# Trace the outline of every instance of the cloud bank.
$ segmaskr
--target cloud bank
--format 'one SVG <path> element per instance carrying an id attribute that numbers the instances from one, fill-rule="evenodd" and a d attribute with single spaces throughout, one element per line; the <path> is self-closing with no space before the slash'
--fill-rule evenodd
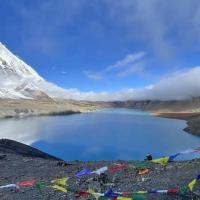
<path id="1" fill-rule="evenodd" d="M 76 89 L 67 90 L 68 94 L 66 94 L 68 98 L 79 100 L 105 101 L 112 101 L 135 100 L 148 100 L 146 99 L 155 100 L 176 100 L 187 99 L 193 97 L 200 96 L 200 66 L 197 66 L 190 69 L 179 71 L 172 74 L 166 77 L 161 78 L 157 83 L 138 89 L 131 88 L 120 90 L 122 91 L 110 92 L 110 93 L 105 91 L 97 93 L 92 91 L 88 92 L 82 92 Z"/>

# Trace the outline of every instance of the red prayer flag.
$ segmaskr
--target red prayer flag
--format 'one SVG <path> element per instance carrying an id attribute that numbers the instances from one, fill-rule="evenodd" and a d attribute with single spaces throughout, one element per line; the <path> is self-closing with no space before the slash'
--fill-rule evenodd
<path id="1" fill-rule="evenodd" d="M 198 148 L 196 148 L 195 151 L 200 151 L 200 147 Z"/>
<path id="2" fill-rule="evenodd" d="M 178 193 L 179 190 L 177 189 L 168 189 L 167 193 Z"/>
<path id="3" fill-rule="evenodd" d="M 108 170 L 110 173 L 114 173 L 118 171 L 123 169 L 127 169 L 128 168 L 128 164 L 115 164 L 111 166 L 108 168 Z"/>
<path id="4" fill-rule="evenodd" d="M 76 197 L 85 196 L 91 195 L 90 194 L 90 193 L 86 191 L 77 191 L 75 194 Z"/>
<path id="5" fill-rule="evenodd" d="M 124 196 L 128 196 L 131 195 L 131 192 L 122 192 L 123 197 Z"/>
<path id="6" fill-rule="evenodd" d="M 23 181 L 17 184 L 18 187 L 30 186 L 36 183 L 37 181 L 37 179 L 35 179 L 31 180 Z"/>

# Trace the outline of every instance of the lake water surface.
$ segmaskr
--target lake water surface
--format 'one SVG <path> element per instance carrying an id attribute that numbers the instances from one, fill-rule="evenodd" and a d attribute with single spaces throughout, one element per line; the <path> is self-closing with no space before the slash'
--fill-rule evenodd
<path id="1" fill-rule="evenodd" d="M 12 139 L 32 145 L 32 146 L 49 153 L 67 160 L 97 160 L 120 159 L 143 159 L 147 153 L 151 153 L 155 157 L 173 154 L 180 151 L 190 148 L 195 148 L 200 146 L 200 138 L 181 131 L 186 125 L 185 121 L 173 119 L 160 118 L 152 116 L 147 113 L 130 109 L 107 109 L 101 111 L 89 113 L 64 116 L 42 117 L 35 117 L 24 119 L 8 119 L 0 121 L 0 137 Z"/>

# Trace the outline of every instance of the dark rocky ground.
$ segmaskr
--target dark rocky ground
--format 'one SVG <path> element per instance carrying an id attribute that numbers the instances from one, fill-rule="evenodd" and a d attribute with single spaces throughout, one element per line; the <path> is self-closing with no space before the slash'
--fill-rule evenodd
<path id="1" fill-rule="evenodd" d="M 114 191 L 129 191 L 131 192 L 140 190 L 157 189 L 167 189 L 180 187 L 186 185 L 200 173 L 200 159 L 171 163 L 166 166 L 157 165 L 149 162 L 150 173 L 142 176 L 137 174 L 137 170 L 133 168 L 129 168 L 112 174 L 106 172 L 104 177 L 99 177 L 95 174 L 91 174 L 81 178 L 77 178 L 73 175 L 87 166 L 93 170 L 95 170 L 106 165 L 109 166 L 114 163 L 127 163 L 124 161 L 110 161 L 88 162 L 73 161 L 69 165 L 63 166 L 58 166 L 59 160 L 55 158 L 27 146 L 8 140 L 0 140 L 0 166 L 0 185 L 4 185 L 12 183 L 18 183 L 25 180 L 37 179 L 41 181 L 49 181 L 66 176 L 70 177 L 69 182 L 69 187 L 78 190 L 87 190 L 89 187 L 98 192 L 103 192 L 110 187 L 112 187 Z M 53 190 L 53 189 L 44 187 L 41 191 L 34 186 L 17 189 L 16 188 L 4 189 L 0 189 L 0 199 L 3 200 L 49 200 L 59 200 L 88 199 L 85 197 L 75 197 L 74 193 L 69 192 L 65 193 Z M 198 183 L 195 188 L 193 193 L 188 193 L 184 195 L 155 194 L 147 196 L 147 199 L 152 200 L 195 200 L 200 199 L 200 184 Z M 137 162 L 131 161 L 128 164 Z"/>
<path id="2" fill-rule="evenodd" d="M 200 136 L 200 116 L 196 117 L 194 117 L 188 120 L 187 123 L 188 126 L 184 129 L 185 131 L 194 135 Z"/>

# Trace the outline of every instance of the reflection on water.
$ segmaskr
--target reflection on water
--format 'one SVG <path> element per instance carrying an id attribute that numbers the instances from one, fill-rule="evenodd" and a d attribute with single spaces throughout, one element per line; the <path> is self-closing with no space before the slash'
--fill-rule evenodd
<path id="1" fill-rule="evenodd" d="M 66 116 L 42 117 L 38 117 L 17 120 L 11 119 L 0 121 L 0 137 L 12 139 L 29 144 L 42 150 L 68 160 L 73 160 L 77 159 L 84 160 L 118 159 L 143 159 L 148 152 L 150 152 L 156 157 L 167 155 L 186 149 L 200 146 L 200 138 L 193 136 L 182 131 L 182 129 L 186 126 L 184 121 L 172 119 L 168 119 L 151 116 L 146 113 L 133 110 L 123 109 L 111 109 L 98 112 Z"/>

